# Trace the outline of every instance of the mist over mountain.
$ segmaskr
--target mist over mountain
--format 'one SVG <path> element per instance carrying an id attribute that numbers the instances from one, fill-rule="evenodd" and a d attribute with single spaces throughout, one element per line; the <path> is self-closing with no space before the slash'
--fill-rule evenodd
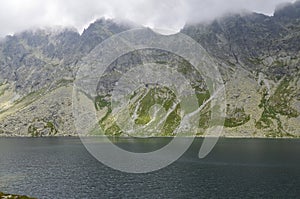
<path id="1" fill-rule="evenodd" d="M 291 4 L 281 5 L 272 16 L 255 13 L 230 14 L 205 23 L 187 23 L 181 32 L 191 37 L 203 46 L 211 56 L 217 60 L 219 69 L 225 82 L 227 102 L 227 116 L 225 120 L 225 136 L 246 136 L 295 137 L 300 136 L 300 80 L 300 53 L 300 1 Z M 122 23 L 107 19 L 100 19 L 92 23 L 80 35 L 76 29 L 68 28 L 58 30 L 52 29 L 42 29 L 30 30 L 6 37 L 0 43 L 0 135 L 38 136 L 53 135 L 72 135 L 76 134 L 73 122 L 72 109 L 72 86 L 80 60 L 94 49 L 100 43 L 111 36 L 134 27 L 131 23 Z M 111 65 L 111 69 L 124 62 L 130 63 L 120 67 L 132 67 L 145 61 L 152 62 L 173 62 L 180 71 L 190 71 L 190 65 L 179 57 L 159 51 L 144 51 L 144 53 L 134 52 L 121 58 Z M 122 135 L 122 131 L 111 131 L 113 126 L 108 120 L 111 114 L 100 105 L 98 108 L 107 112 L 107 117 L 101 121 L 101 125 L 109 135 Z M 209 112 L 206 108 L 202 114 L 203 119 L 199 125 L 199 136 L 203 133 L 207 125 Z M 172 123 L 170 129 L 166 127 L 164 135 L 173 135 L 168 133 L 178 124 Z M 113 82 L 113 77 L 108 70 L 106 82 Z M 164 90 L 156 91 L 149 89 L 149 93 L 155 96 Z M 200 83 L 194 87 L 204 92 L 205 87 Z M 107 98 L 100 98 L 99 104 L 108 104 Z M 191 74 L 187 72 L 186 76 L 195 79 Z M 143 102 L 143 98 L 139 102 Z"/>
<path id="2" fill-rule="evenodd" d="M 60 1 L 46 0 L 42 1 L 38 0 L 12 0 L 8 1 L 1 1 L 0 12 L 0 37 L 33 28 L 61 26 L 64 27 L 75 27 L 81 33 L 92 22 L 99 18 L 103 17 L 113 19 L 118 19 L 132 22 L 153 28 L 170 29 L 178 32 L 187 22 L 201 22 L 210 21 L 227 13 L 235 13 L 244 10 L 248 10 L 268 15 L 272 15 L 276 5 L 286 2 L 292 2 L 296 0 L 254 0 L 250 1 L 242 0 L 200 0 L 166 0 L 162 1 L 156 0 L 144 0 L 146 1 L 134 0 L 126 1 L 112 0 L 108 1 L 104 0 L 88 0 L 84 1 L 78 0 L 68 0 Z"/>

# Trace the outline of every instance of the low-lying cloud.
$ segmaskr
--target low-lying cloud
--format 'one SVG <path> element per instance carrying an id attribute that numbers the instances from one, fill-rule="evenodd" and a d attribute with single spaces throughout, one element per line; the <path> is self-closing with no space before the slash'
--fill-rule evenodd
<path id="1" fill-rule="evenodd" d="M 0 4 L 0 36 L 4 36 L 10 34 L 35 27 L 56 26 L 75 26 L 80 32 L 91 22 L 96 19 L 101 17 L 114 18 L 131 21 L 135 23 L 157 28 L 165 28 L 178 30 L 187 22 L 199 22 L 213 19 L 229 12 L 236 12 L 242 10 L 248 10 L 271 15 L 277 5 L 284 2 L 293 2 L 293 0 L 126 0 L 122 1 L 118 0 L 3 0 Z"/>

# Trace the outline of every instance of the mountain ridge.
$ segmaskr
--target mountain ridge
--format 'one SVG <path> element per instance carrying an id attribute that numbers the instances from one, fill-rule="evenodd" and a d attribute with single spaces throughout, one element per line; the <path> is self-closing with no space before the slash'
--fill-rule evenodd
<path id="1" fill-rule="evenodd" d="M 217 60 L 219 69 L 225 82 L 228 106 L 227 117 L 225 121 L 225 136 L 272 137 L 296 137 L 300 135 L 299 116 L 300 109 L 299 96 L 299 72 L 300 46 L 296 44 L 300 42 L 300 1 L 276 9 L 273 16 L 268 16 L 255 13 L 235 14 L 214 20 L 210 23 L 194 24 L 188 24 L 180 31 L 198 42 Z M 72 100 L 72 86 L 78 67 L 78 62 L 96 46 L 104 40 L 115 34 L 131 29 L 132 25 L 116 23 L 112 20 L 99 19 L 93 23 L 81 34 L 71 28 L 53 32 L 45 30 L 27 31 L 6 38 L 0 42 L 0 135 L 16 136 L 76 135 L 73 120 L 71 104 Z M 134 65 L 141 59 L 164 62 L 178 59 L 168 54 L 161 60 L 157 57 L 141 57 L 137 55 L 129 55 L 124 60 Z"/>

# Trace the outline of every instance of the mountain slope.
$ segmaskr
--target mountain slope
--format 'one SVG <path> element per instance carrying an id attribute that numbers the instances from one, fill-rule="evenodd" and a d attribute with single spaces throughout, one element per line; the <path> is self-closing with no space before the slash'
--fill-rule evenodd
<path id="1" fill-rule="evenodd" d="M 227 115 L 225 121 L 225 136 L 295 137 L 300 136 L 300 79 L 300 11 L 300 1 L 276 9 L 273 17 L 255 13 L 231 14 L 207 23 L 186 25 L 181 32 L 190 36 L 202 45 L 217 62 L 225 83 L 227 99 Z M 78 66 L 78 62 L 101 42 L 114 34 L 130 29 L 132 25 L 101 19 L 87 27 L 81 35 L 72 29 L 56 30 L 43 30 L 27 31 L 11 36 L 6 37 L 0 44 L 0 135 L 40 136 L 45 135 L 61 135 L 76 134 L 73 122 L 71 99 L 72 86 Z M 105 118 L 100 120 L 100 126 L 105 129 L 109 135 L 120 135 L 124 133 L 118 129 L 109 110 L 109 92 L 120 76 L 134 66 L 145 63 L 155 63 L 172 65 L 186 77 L 194 81 L 194 89 L 203 95 L 197 96 L 200 104 L 209 97 L 206 88 L 199 75 L 194 76 L 190 65 L 180 58 L 162 51 L 145 50 L 130 53 L 119 58 L 111 65 L 104 78 L 105 84 L 100 85 L 99 95 L 95 104 L 99 111 L 106 111 Z M 165 89 L 147 88 L 140 91 L 150 94 L 131 102 L 132 106 L 151 112 L 153 103 L 174 103 L 158 98 Z M 175 128 L 180 120 L 180 115 L 175 113 L 181 110 L 179 106 L 172 114 L 165 126 L 162 134 L 155 134 L 155 136 L 166 135 L 172 135 L 171 130 Z M 151 121 L 152 116 L 141 111 L 136 113 L 132 108 L 132 116 L 136 117 L 136 123 L 146 124 Z M 199 136 L 207 127 L 210 112 L 207 107 L 201 114 L 201 118 L 199 122 Z M 157 101 L 150 101 L 151 96 Z"/>
<path id="2" fill-rule="evenodd" d="M 64 120 L 69 120 L 68 117 L 55 117 L 55 111 L 67 109 L 67 112 L 71 112 L 71 105 L 64 107 L 61 105 L 57 106 L 64 97 L 64 92 L 59 91 L 66 89 L 67 97 L 67 101 L 71 103 L 72 84 L 76 75 L 78 61 L 97 45 L 110 36 L 116 33 L 129 29 L 130 25 L 122 24 L 120 25 L 111 20 L 100 19 L 91 24 L 81 35 L 76 31 L 72 29 L 42 29 L 27 31 L 10 36 L 8 36 L 0 42 L 0 66 L 1 70 L 0 77 L 0 133 L 6 135 L 31 135 L 30 127 L 37 121 L 45 121 L 54 125 L 56 134 L 76 134 L 73 123 L 68 123 L 67 127 L 63 125 Z M 48 100 L 46 106 L 43 101 L 43 98 Z M 47 132 L 41 134 L 49 135 Z M 59 108 L 52 109 L 54 106 Z M 62 96 L 58 95 L 60 92 Z"/>
<path id="3" fill-rule="evenodd" d="M 300 111 L 299 107 L 300 49 L 299 42 L 300 44 L 300 1 L 293 4 L 289 4 L 275 11 L 274 16 L 270 17 L 255 13 L 248 13 L 232 15 L 216 20 L 210 24 L 204 24 L 188 25 L 181 31 L 196 40 L 206 48 L 210 54 L 218 59 L 221 67 L 220 68 L 227 85 L 228 116 L 227 121 L 238 121 L 241 116 L 237 115 L 232 118 L 232 109 L 244 109 L 250 116 L 248 127 L 244 125 L 237 127 L 227 129 L 228 133 L 234 135 L 244 131 L 246 135 L 274 136 L 275 137 L 299 135 L 299 115 Z M 227 64 L 227 68 L 221 65 Z"/>

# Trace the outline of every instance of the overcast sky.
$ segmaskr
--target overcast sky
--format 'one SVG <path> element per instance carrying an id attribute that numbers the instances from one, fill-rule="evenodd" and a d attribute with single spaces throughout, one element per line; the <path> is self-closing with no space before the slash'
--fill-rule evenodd
<path id="1" fill-rule="evenodd" d="M 285 2 L 294 2 L 294 0 L 1 0 L 0 7 L 0 37 L 27 29 L 39 27 L 54 26 L 71 26 L 76 27 L 80 33 L 91 22 L 100 17 L 113 18 L 117 18 L 131 21 L 135 23 L 157 28 L 165 28 L 178 30 L 187 22 L 203 21 L 212 19 L 228 12 L 235 12 L 241 10 L 249 10 L 271 15 L 278 4 Z"/>

